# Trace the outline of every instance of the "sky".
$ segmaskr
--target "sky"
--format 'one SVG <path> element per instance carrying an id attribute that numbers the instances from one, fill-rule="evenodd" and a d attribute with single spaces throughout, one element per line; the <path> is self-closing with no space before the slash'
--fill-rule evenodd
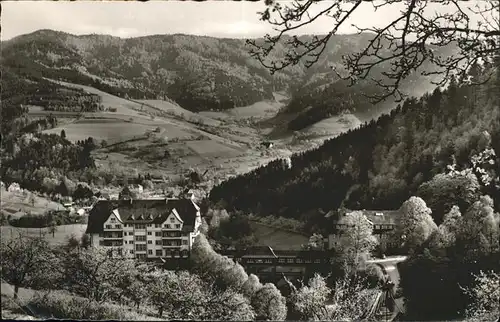
<path id="1" fill-rule="evenodd" d="M 106 34 L 125 38 L 157 34 L 173 34 L 177 33 L 236 38 L 249 38 L 260 37 L 272 31 L 271 26 L 265 22 L 260 21 L 257 12 L 266 9 L 263 1 L 252 2 L 216 1 L 197 2 L 193 1 L 156 1 L 147 2 L 127 1 L 78 1 L 74 2 L 60 1 L 2 1 L 1 39 L 5 40 L 41 29 L 51 29 L 79 35 L 84 34 Z M 366 2 L 359 7 L 352 18 L 340 29 L 338 33 L 353 33 L 357 30 L 350 25 L 354 23 L 361 27 L 380 26 L 398 15 L 401 4 L 395 4 L 379 10 L 375 13 L 371 3 Z M 302 34 L 324 34 L 331 29 L 331 19 L 326 17 L 300 30 Z M 439 10 L 446 11 L 450 9 L 445 7 Z"/>

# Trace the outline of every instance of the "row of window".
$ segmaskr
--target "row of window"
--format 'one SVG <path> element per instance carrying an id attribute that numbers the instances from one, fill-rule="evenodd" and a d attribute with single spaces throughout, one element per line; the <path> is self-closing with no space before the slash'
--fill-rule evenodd
<path id="1" fill-rule="evenodd" d="M 184 239 L 182 242 L 177 240 L 173 241 L 163 240 L 155 240 L 155 245 L 171 246 L 175 246 L 188 245 L 188 241 Z M 128 244 L 134 244 L 134 241 L 129 239 Z M 148 244 L 153 244 L 153 242 L 152 240 L 148 240 L 147 243 Z M 144 240 L 135 240 L 138 241 L 146 241 Z M 125 241 L 124 244 L 127 244 L 127 241 Z M 145 246 L 146 244 L 140 244 Z"/>
<path id="2" fill-rule="evenodd" d="M 166 251 L 160 250 L 155 250 L 155 256 L 159 256 L 157 257 L 164 256 L 169 257 L 174 256 L 187 257 L 189 252 L 185 251 L 180 251 L 182 252 L 177 251 L 165 250 Z M 139 259 L 143 259 L 147 258 L 146 254 L 136 254 L 136 258 Z M 147 255 L 153 255 L 153 250 L 147 250 Z M 134 250 L 130 250 L 129 253 L 131 254 L 135 254 Z M 119 254 L 121 254 L 121 250 L 119 250 Z"/>
<path id="3" fill-rule="evenodd" d="M 314 261 L 310 259 L 308 259 L 304 260 L 299 258 L 287 258 L 289 259 L 280 258 L 279 260 L 278 258 L 278 263 L 311 263 Z M 269 264 L 273 263 L 273 259 L 246 259 L 245 261 L 248 263 L 265 263 Z M 321 259 L 316 259 L 315 258 L 314 263 L 321 263 Z"/>
<path id="4" fill-rule="evenodd" d="M 113 228 L 113 225 L 106 225 L 105 228 L 108 229 L 122 229 L 122 226 L 119 224 L 115 224 Z"/>
<path id="5" fill-rule="evenodd" d="M 146 228 L 146 224 L 134 224 L 136 225 L 130 224 L 125 224 L 124 227 L 135 227 L 136 231 L 137 230 L 147 229 Z M 118 224 L 112 225 L 109 224 L 105 225 L 106 230 L 107 229 L 122 229 L 122 225 Z M 178 224 L 172 225 L 170 224 L 166 224 L 164 228 L 169 229 L 180 229 L 182 225 Z M 155 224 L 155 228 L 162 228 L 161 225 L 162 224 Z M 152 224 L 148 224 L 147 226 L 149 227 L 153 225 Z"/>
<path id="6" fill-rule="evenodd" d="M 385 224 L 383 225 L 374 225 L 374 229 L 389 229 L 393 228 L 393 225 Z"/>

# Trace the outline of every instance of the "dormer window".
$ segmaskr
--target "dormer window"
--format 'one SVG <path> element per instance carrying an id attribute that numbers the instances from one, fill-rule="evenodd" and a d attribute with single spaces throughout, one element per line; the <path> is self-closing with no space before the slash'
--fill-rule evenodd
<path id="1" fill-rule="evenodd" d="M 175 218 L 171 217 L 170 220 L 171 223 L 175 222 Z"/>
<path id="2" fill-rule="evenodd" d="M 116 220 L 113 216 L 111 219 L 110 217 L 110 222 L 114 223 L 115 221 L 116 223 Z"/>

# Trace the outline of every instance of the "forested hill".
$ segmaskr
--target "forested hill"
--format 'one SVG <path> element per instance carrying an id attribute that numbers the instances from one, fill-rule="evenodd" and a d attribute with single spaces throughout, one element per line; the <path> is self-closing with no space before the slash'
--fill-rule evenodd
<path id="1" fill-rule="evenodd" d="M 273 75 L 249 54 L 249 48 L 243 39 L 227 39 L 177 34 L 173 35 L 158 35 L 124 39 L 105 35 L 86 35 L 78 36 L 50 30 L 40 30 L 33 33 L 24 35 L 2 42 L 1 65 L 5 71 L 39 83 L 41 77 L 88 85 L 121 97 L 139 99 L 163 99 L 167 97 L 175 101 L 184 108 L 194 111 L 211 110 L 220 110 L 249 105 L 262 100 L 273 98 L 273 91 L 287 90 L 297 96 L 294 89 L 309 84 L 306 88 L 313 96 L 319 96 L 317 90 L 327 83 L 332 83 L 331 66 L 339 66 L 342 55 L 358 51 L 368 44 L 371 34 L 351 35 L 337 35 L 330 40 L 324 58 L 308 70 L 301 62 Z M 320 100 L 326 102 L 327 107 L 313 105 L 317 107 L 316 111 L 323 110 L 334 114 L 345 107 L 335 100 L 324 100 L 329 95 L 322 95 Z M 299 99 L 310 96 L 300 94 L 294 102 L 296 111 L 305 109 L 311 101 Z M 350 92 L 359 93 L 372 90 L 372 84 L 352 87 Z M 352 108 L 363 110 L 364 101 L 354 100 L 345 102 Z M 312 116 L 306 115 L 306 123 L 316 122 L 329 115 L 324 114 Z M 268 59 L 275 60 L 286 51 L 280 49 L 281 42 L 275 56 Z M 338 86 L 330 89 L 338 92 Z M 301 36 L 306 41 L 309 36 Z"/>
<path id="2" fill-rule="evenodd" d="M 397 209 L 410 196 L 415 193 L 420 185 L 442 172 L 456 160 L 457 168 L 470 167 L 470 159 L 490 144 L 500 156 L 500 112 L 498 95 L 500 88 L 497 76 L 482 85 L 470 86 L 454 80 L 447 90 L 437 90 L 418 99 L 409 99 L 390 113 L 357 129 L 325 142 L 321 147 L 292 157 L 289 169 L 286 162 L 276 161 L 244 175 L 233 178 L 212 189 L 210 196 L 212 202 L 226 201 L 229 210 L 234 208 L 262 215 L 270 214 L 311 221 L 311 216 L 344 206 L 357 209 Z M 475 66 L 471 72 L 473 79 L 477 79 L 486 72 Z M 486 69 L 494 68 L 494 64 L 485 64 Z M 498 208 L 499 194 L 494 197 Z"/>
<path id="3" fill-rule="evenodd" d="M 104 35 L 88 35 L 78 36 L 50 30 L 40 30 L 33 33 L 20 36 L 2 43 L 2 66 L 30 79 L 42 77 L 64 80 L 70 82 L 92 86 L 120 97 L 162 99 L 166 96 L 176 101 L 185 108 L 195 111 L 201 110 L 222 109 L 248 105 L 261 100 L 273 98 L 272 91 L 284 88 L 290 79 L 303 72 L 300 68 L 271 76 L 269 72 L 250 56 L 243 40 L 205 37 L 185 35 L 159 35 L 125 39 Z"/>

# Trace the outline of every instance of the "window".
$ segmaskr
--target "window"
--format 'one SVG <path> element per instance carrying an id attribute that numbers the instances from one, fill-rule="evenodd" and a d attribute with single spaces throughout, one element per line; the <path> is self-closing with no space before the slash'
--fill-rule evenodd
<path id="1" fill-rule="evenodd" d="M 145 229 L 145 227 L 146 229 L 145 224 L 136 224 L 135 227 L 137 229 Z"/>
<path id="2" fill-rule="evenodd" d="M 156 240 L 155 243 L 157 245 L 161 245 L 162 243 L 162 241 L 160 240 Z"/>
<path id="3" fill-rule="evenodd" d="M 115 227 L 116 229 L 120 229 L 123 227 L 119 224 L 116 224 Z"/>
<path id="4" fill-rule="evenodd" d="M 181 228 L 180 227 L 180 224 L 176 224 L 175 227 L 177 229 Z"/>
<path id="5" fill-rule="evenodd" d="M 189 244 L 188 243 L 188 241 L 186 240 L 182 240 L 182 244 L 185 245 Z"/>
<path id="6" fill-rule="evenodd" d="M 135 240 L 138 241 L 146 241 L 146 236 L 142 235 L 137 235 L 139 236 L 135 236 Z"/>
<path id="7" fill-rule="evenodd" d="M 106 229 L 111 229 L 112 227 L 112 225 L 106 225 Z"/>
<path id="8" fill-rule="evenodd" d="M 156 256 L 162 256 L 162 250 L 156 250 Z"/>
<path id="9" fill-rule="evenodd" d="M 168 223 L 166 226 L 167 229 L 170 229 L 171 227 L 170 223 L 169 225 Z"/>
<path id="10" fill-rule="evenodd" d="M 129 244 L 134 244 L 134 242 L 135 241 L 131 240 L 130 239 Z"/>
<path id="11" fill-rule="evenodd" d="M 152 240 L 148 240 L 147 243 L 148 244 L 152 244 Z"/>
<path id="12" fill-rule="evenodd" d="M 147 224 L 147 227 L 152 227 L 152 224 Z"/>
<path id="13" fill-rule="evenodd" d="M 99 237 L 103 237 L 103 233 L 99 233 Z"/>
<path id="14" fill-rule="evenodd" d="M 155 236 L 157 237 L 161 237 L 161 232 L 155 232 Z"/>
<path id="15" fill-rule="evenodd" d="M 152 255 L 153 253 L 154 252 L 150 249 L 149 251 L 148 249 L 148 255 Z"/>
<path id="16" fill-rule="evenodd" d="M 155 228 L 161 228 L 161 224 L 155 224 Z"/>
<path id="17" fill-rule="evenodd" d="M 146 245 L 144 244 L 138 244 L 136 245 L 135 246 L 135 250 L 138 251 L 146 251 Z"/>
<path id="18" fill-rule="evenodd" d="M 130 254 L 134 254 L 134 250 L 130 250 Z"/>
<path id="19" fill-rule="evenodd" d="M 149 231 L 148 230 L 147 235 L 152 235 L 152 233 L 153 232 Z"/>
<path id="20" fill-rule="evenodd" d="M 170 217 L 170 222 L 173 223 L 175 222 L 175 218 L 174 217 Z"/>
<path id="21" fill-rule="evenodd" d="M 115 218 L 110 218 L 110 222 L 114 223 L 116 220 Z"/>
<path id="22" fill-rule="evenodd" d="M 126 232 L 124 232 L 124 236 L 127 236 L 128 233 Z"/>

